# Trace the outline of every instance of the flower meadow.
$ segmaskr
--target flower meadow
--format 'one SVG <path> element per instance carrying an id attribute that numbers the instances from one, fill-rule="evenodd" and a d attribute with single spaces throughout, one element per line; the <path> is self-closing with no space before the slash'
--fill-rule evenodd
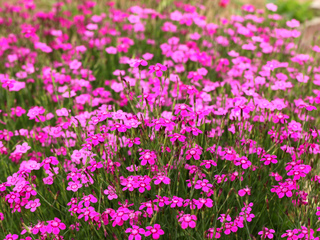
<path id="1" fill-rule="evenodd" d="M 320 185 L 319 146 L 320 122 L 319 114 L 320 94 L 320 47 L 314 43 L 307 49 L 298 48 L 301 41 L 300 22 L 294 19 L 287 19 L 276 14 L 277 6 L 269 3 L 264 9 L 256 9 L 251 5 L 243 5 L 238 14 L 209 23 L 200 12 L 204 6 L 175 2 L 160 10 L 137 4 L 120 10 L 114 2 L 70 1 L 54 3 L 50 11 L 43 11 L 31 0 L 24 0 L 14 4 L 3 4 L 0 11 L 0 237 L 5 240 L 66 239 L 240 239 L 320 239 L 320 208 L 319 197 Z M 229 1 L 221 1 L 220 7 L 225 7 Z"/>

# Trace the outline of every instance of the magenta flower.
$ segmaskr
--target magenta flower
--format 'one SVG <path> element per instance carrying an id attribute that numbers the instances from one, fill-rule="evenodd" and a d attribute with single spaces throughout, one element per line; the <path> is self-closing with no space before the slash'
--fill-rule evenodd
<path id="1" fill-rule="evenodd" d="M 16 234 L 9 234 L 7 235 L 6 235 L 4 240 L 14 240 L 18 239 L 19 236 Z"/>
<path id="2" fill-rule="evenodd" d="M 78 217 L 78 219 L 82 219 L 80 218 L 84 217 L 84 220 L 87 221 L 90 219 L 88 218 L 93 218 L 98 215 L 100 214 L 98 213 L 97 213 L 93 207 L 89 207 L 81 209 L 81 213 Z"/>
<path id="3" fill-rule="evenodd" d="M 68 185 L 67 190 L 75 192 L 79 191 L 77 190 L 82 187 L 82 185 L 79 181 L 71 182 L 73 181 L 69 182 L 68 181 Z"/>
<path id="4" fill-rule="evenodd" d="M 75 59 L 76 60 L 71 61 L 69 64 L 70 69 L 75 70 L 79 69 L 81 67 L 82 63 Z"/>
<path id="5" fill-rule="evenodd" d="M 29 146 L 28 147 L 28 143 L 24 142 L 26 143 L 21 144 L 23 145 L 18 145 L 16 146 L 16 150 L 13 152 L 20 153 L 25 153 L 30 149 L 32 148 Z"/>
<path id="6" fill-rule="evenodd" d="M 178 220 L 181 224 L 182 229 L 185 229 L 189 227 L 191 228 L 195 228 L 196 227 L 196 223 L 197 217 L 194 215 L 189 214 L 185 214 Z"/>
<path id="7" fill-rule="evenodd" d="M 157 211 L 155 212 L 159 211 L 159 209 L 157 205 L 153 204 L 153 203 L 150 199 L 150 201 L 142 203 L 141 202 L 141 207 L 140 205 L 139 210 L 141 210 L 145 208 L 147 208 L 146 211 L 149 215 L 152 215 L 154 210 L 155 211 Z"/>
<path id="8" fill-rule="evenodd" d="M 41 162 L 41 167 L 42 165 L 44 169 L 47 170 L 51 169 L 51 165 L 58 165 L 59 163 L 59 162 L 56 157 L 52 156 L 49 157 L 43 160 L 42 164 Z"/>
<path id="9" fill-rule="evenodd" d="M 195 200 L 193 201 L 197 207 L 199 209 L 200 209 L 204 206 L 208 207 L 209 208 L 213 207 L 213 200 L 209 199 L 211 198 L 203 199 L 205 198 L 201 198 L 197 200 Z"/>
<path id="10" fill-rule="evenodd" d="M 251 166 L 251 162 L 247 159 L 248 158 L 244 156 L 242 157 L 237 158 L 234 160 L 234 164 L 237 166 L 240 166 L 240 164 L 242 168 L 245 169 L 249 168 Z"/>
<path id="11" fill-rule="evenodd" d="M 159 77 L 161 77 L 163 75 L 162 71 L 166 71 L 167 69 L 167 67 L 159 63 L 155 64 L 157 65 L 153 65 L 149 66 L 149 70 L 150 68 L 149 72 L 150 74 L 154 72 L 156 72 L 156 76 Z"/>
<path id="12" fill-rule="evenodd" d="M 66 229 L 66 225 L 63 223 L 62 223 L 60 219 L 56 218 L 54 218 L 54 220 L 47 221 L 48 225 L 46 229 L 46 230 L 48 233 L 52 233 L 56 235 L 58 235 L 60 231 L 60 230 L 64 230 Z"/>
<path id="13" fill-rule="evenodd" d="M 172 144 L 177 140 L 179 140 L 181 142 L 185 142 L 186 137 L 177 133 L 172 134 L 167 136 L 172 138 L 169 140 L 173 143 Z"/>
<path id="14" fill-rule="evenodd" d="M 84 202 L 84 206 L 87 207 L 91 206 L 90 205 L 90 203 L 97 203 L 98 201 L 96 197 L 95 197 L 91 194 L 90 194 L 86 196 L 84 195 L 85 196 L 81 199 L 84 200 L 79 202 L 79 204 L 82 204 Z"/>
<path id="15" fill-rule="evenodd" d="M 261 235 L 261 238 L 266 239 L 266 238 L 273 239 L 274 235 L 272 234 L 275 233 L 275 230 L 266 228 L 265 226 L 262 231 L 258 232 L 258 235 Z"/>
<path id="16" fill-rule="evenodd" d="M 144 234 L 145 232 L 145 230 L 144 229 L 139 227 L 140 226 L 133 225 L 132 228 L 130 228 L 126 229 L 125 233 L 130 233 L 129 237 L 127 238 L 130 240 L 141 240 L 141 235 L 139 234 Z"/>
<path id="17" fill-rule="evenodd" d="M 142 60 L 135 60 L 135 62 L 133 66 L 135 67 L 139 67 L 140 65 L 143 66 L 147 66 L 148 64 L 146 61 L 141 59 Z"/>
<path id="18" fill-rule="evenodd" d="M 211 166 L 217 166 L 217 163 L 213 160 L 202 160 L 202 163 L 201 161 L 200 166 L 203 166 L 204 164 L 205 168 L 209 169 Z"/>
<path id="19" fill-rule="evenodd" d="M 252 189 L 248 188 L 248 185 L 246 188 L 242 189 L 241 188 L 238 192 L 239 196 L 243 197 L 243 196 L 247 194 L 247 195 L 251 195 L 251 190 Z"/>
<path id="20" fill-rule="evenodd" d="M 161 228 L 160 224 L 154 224 L 153 228 L 152 226 L 148 226 L 146 227 L 147 231 L 145 232 L 145 236 L 147 237 L 151 235 L 152 235 L 153 240 L 154 239 L 159 239 L 160 237 L 160 235 L 164 235 L 164 231 Z"/>
<path id="21" fill-rule="evenodd" d="M 40 206 L 41 204 L 39 199 L 35 199 L 34 201 L 30 200 L 25 207 L 26 209 L 30 209 L 31 212 L 33 212 L 37 209 L 36 208 Z"/>
<path id="22" fill-rule="evenodd" d="M 264 162 L 264 165 L 270 165 L 270 163 L 276 164 L 278 162 L 276 158 L 278 157 L 275 155 L 271 155 L 267 154 L 263 156 L 264 157 L 259 160 Z"/>
<path id="23" fill-rule="evenodd" d="M 196 184 L 195 185 L 195 189 L 202 189 L 202 191 L 207 192 L 209 192 L 210 188 L 214 187 L 213 186 L 212 183 L 211 185 L 207 179 L 202 179 L 204 180 L 197 180 Z"/>
<path id="24" fill-rule="evenodd" d="M 192 158 L 196 159 L 194 160 L 199 160 L 200 158 L 200 156 L 202 153 L 201 149 L 197 148 L 193 148 L 191 149 L 186 151 L 186 160 L 188 160 Z"/>
<path id="25" fill-rule="evenodd" d="M 156 158 L 157 158 L 156 154 L 152 151 L 148 151 L 141 154 L 142 155 L 139 159 L 143 160 L 141 161 L 141 165 L 143 166 L 146 165 L 148 162 L 150 165 L 154 165 L 155 163 Z"/>
<path id="26" fill-rule="evenodd" d="M 163 174 L 159 174 L 157 175 L 152 179 L 155 179 L 154 184 L 157 185 L 158 185 L 162 182 L 165 184 L 170 184 L 170 178 L 167 177 Z"/>
<path id="27" fill-rule="evenodd" d="M 110 200 L 115 199 L 119 198 L 118 197 L 116 193 L 116 190 L 110 185 L 109 184 L 108 189 L 104 190 L 104 194 L 108 195 L 108 199 Z"/>
<path id="28" fill-rule="evenodd" d="M 175 196 L 174 195 L 172 199 L 167 199 L 165 202 L 166 205 L 170 205 L 171 208 L 180 207 L 182 207 L 183 203 L 184 200 L 182 198 Z"/>
<path id="29" fill-rule="evenodd" d="M 291 170 L 286 174 L 289 176 L 294 176 L 293 180 L 299 180 L 301 177 L 305 177 L 307 173 L 308 174 L 311 170 L 311 166 L 302 164 L 294 166 L 292 170 Z"/>

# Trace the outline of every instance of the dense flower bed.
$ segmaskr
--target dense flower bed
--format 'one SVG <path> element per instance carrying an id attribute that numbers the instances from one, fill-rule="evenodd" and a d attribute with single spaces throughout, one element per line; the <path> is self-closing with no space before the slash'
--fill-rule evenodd
<path id="1" fill-rule="evenodd" d="M 298 48 L 300 38 L 299 21 L 284 19 L 275 13 L 277 6 L 269 3 L 263 11 L 246 4 L 242 8 L 242 14 L 210 24 L 197 11 L 203 7 L 176 2 L 162 11 L 138 6 L 118 10 L 111 2 L 104 4 L 87 1 L 57 2 L 49 12 L 39 11 L 32 0 L 24 0 L 16 5 L 4 4 L 0 12 L 0 133 L 0 237 L 7 240 L 25 239 L 216 239 L 318 239 L 320 209 L 318 199 L 320 178 L 318 157 L 320 152 L 319 138 L 320 70 L 320 46 L 313 45 L 302 53 Z"/>

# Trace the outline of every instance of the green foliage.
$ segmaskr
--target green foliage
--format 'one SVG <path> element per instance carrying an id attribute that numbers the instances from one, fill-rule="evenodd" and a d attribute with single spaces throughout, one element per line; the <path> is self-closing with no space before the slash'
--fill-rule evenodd
<path id="1" fill-rule="evenodd" d="M 304 2 L 301 2 L 297 0 L 272 0 L 274 1 L 269 1 L 267 2 L 272 2 L 278 6 L 277 14 L 285 15 L 285 16 L 292 19 L 296 19 L 300 21 L 300 22 L 304 22 L 313 18 L 313 12 L 310 8 L 312 1 L 309 0 Z"/>

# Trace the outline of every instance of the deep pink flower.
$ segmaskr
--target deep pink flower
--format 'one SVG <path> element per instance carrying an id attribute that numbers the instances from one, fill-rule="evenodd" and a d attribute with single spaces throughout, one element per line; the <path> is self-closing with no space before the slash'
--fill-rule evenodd
<path id="1" fill-rule="evenodd" d="M 79 191 L 77 190 L 82 187 L 82 185 L 79 181 L 71 182 L 73 181 L 69 182 L 68 181 L 68 185 L 67 190 L 75 192 Z"/>
<path id="2" fill-rule="evenodd" d="M 145 234 L 145 230 L 144 229 L 139 227 L 140 226 L 133 225 L 132 228 L 127 228 L 125 232 L 128 233 L 130 233 L 128 240 L 141 240 L 141 234 Z"/>
<path id="3" fill-rule="evenodd" d="M 197 217 L 194 215 L 189 214 L 185 214 L 178 220 L 181 224 L 182 229 L 185 229 L 189 227 L 191 228 L 195 228 L 196 226 Z"/>
<path id="4" fill-rule="evenodd" d="M 248 188 L 248 185 L 246 188 L 242 189 L 241 188 L 238 192 L 239 196 L 243 197 L 245 195 L 247 195 L 245 194 L 251 195 L 251 190 L 252 189 Z"/>
<path id="5" fill-rule="evenodd" d="M 47 221 L 48 225 L 46 228 L 46 230 L 48 233 L 52 233 L 56 235 L 58 235 L 60 231 L 60 230 L 64 230 L 66 229 L 66 225 L 63 223 L 62 223 L 60 219 L 56 218 L 54 218 L 54 220 Z"/>
<path id="6" fill-rule="evenodd" d="M 188 160 L 192 158 L 196 159 L 194 160 L 199 160 L 200 158 L 200 156 L 202 153 L 201 149 L 197 148 L 193 148 L 191 149 L 186 151 L 186 160 Z"/>
<path id="7" fill-rule="evenodd" d="M 240 164 L 242 168 L 245 169 L 249 168 L 251 166 L 251 162 L 247 159 L 248 158 L 244 156 L 242 157 L 237 158 L 234 160 L 234 164 L 237 166 L 240 166 Z"/>
<path id="8" fill-rule="evenodd" d="M 164 231 L 162 230 L 160 225 L 158 224 L 154 224 L 153 228 L 152 226 L 148 226 L 146 227 L 147 231 L 145 232 L 145 236 L 147 237 L 151 235 L 152 235 L 153 240 L 154 239 L 159 239 L 161 235 L 164 235 Z"/>
<path id="9" fill-rule="evenodd" d="M 19 236 L 16 234 L 9 234 L 7 235 L 6 235 L 4 240 L 14 240 L 18 239 Z"/>
<path id="10" fill-rule="evenodd" d="M 31 212 L 33 212 L 37 209 L 36 208 L 40 206 L 41 204 L 39 199 L 35 199 L 34 201 L 30 200 L 25 207 L 26 209 L 30 209 Z"/>
<path id="11" fill-rule="evenodd" d="M 156 72 L 156 76 L 159 77 L 161 77 L 163 75 L 163 71 L 166 71 L 167 69 L 167 67 L 159 63 L 155 64 L 157 65 L 153 65 L 149 66 L 149 70 L 150 68 L 149 73 L 151 73 Z"/>
<path id="12" fill-rule="evenodd" d="M 264 162 L 264 165 L 270 165 L 270 163 L 276 164 L 278 162 L 276 158 L 278 157 L 275 155 L 271 155 L 267 154 L 265 155 L 259 160 Z"/>

